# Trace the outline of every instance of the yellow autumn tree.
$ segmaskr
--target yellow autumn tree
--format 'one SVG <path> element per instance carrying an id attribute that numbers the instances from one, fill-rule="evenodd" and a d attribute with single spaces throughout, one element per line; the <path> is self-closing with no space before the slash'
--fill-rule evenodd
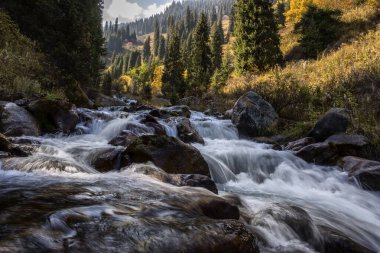
<path id="1" fill-rule="evenodd" d="M 122 93 L 127 93 L 131 92 L 132 79 L 131 77 L 127 75 L 124 75 L 120 77 L 118 81 L 119 91 L 124 92 Z"/>
<path id="2" fill-rule="evenodd" d="M 308 4 L 313 3 L 313 1 L 311 0 L 290 0 L 290 6 L 289 10 L 285 13 L 287 22 L 294 23 L 298 22 L 302 17 L 302 15 L 306 12 Z"/>
<path id="3" fill-rule="evenodd" d="M 313 0 L 313 3 L 317 6 L 321 8 L 338 9 L 343 10 L 347 10 L 351 9 L 355 7 L 355 1 L 351 0 Z"/>
<path id="4" fill-rule="evenodd" d="M 161 65 L 155 68 L 153 75 L 153 79 L 151 87 L 152 87 L 152 95 L 155 96 L 162 96 L 162 79 L 164 71 L 164 67 L 165 66 Z"/>

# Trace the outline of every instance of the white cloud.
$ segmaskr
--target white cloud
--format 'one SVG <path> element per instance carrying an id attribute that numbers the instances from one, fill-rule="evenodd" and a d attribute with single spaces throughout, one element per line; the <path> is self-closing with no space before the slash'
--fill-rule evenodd
<path id="1" fill-rule="evenodd" d="M 136 19 L 148 17 L 157 13 L 163 12 L 167 6 L 171 5 L 171 0 L 168 0 L 168 2 L 160 5 L 156 3 L 149 5 L 145 8 L 141 7 L 138 3 L 132 3 L 127 0 L 114 0 L 109 2 L 104 10 L 104 20 L 112 20 L 118 17 L 120 22 L 124 22 L 133 21 Z"/>

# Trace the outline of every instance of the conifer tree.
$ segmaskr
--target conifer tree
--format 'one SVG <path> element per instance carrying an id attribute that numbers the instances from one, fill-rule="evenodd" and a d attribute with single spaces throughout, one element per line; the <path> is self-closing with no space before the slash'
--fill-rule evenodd
<path id="1" fill-rule="evenodd" d="M 209 28 L 207 19 L 206 14 L 202 12 L 193 34 L 192 48 L 191 59 L 191 67 L 190 71 L 191 81 L 192 90 L 197 93 L 206 91 L 208 87 L 210 79 L 211 65 L 211 54 L 209 44 Z"/>
<path id="2" fill-rule="evenodd" d="M 164 36 L 162 34 L 160 37 L 159 45 L 158 54 L 158 58 L 160 59 L 164 59 L 166 51 L 166 41 Z"/>
<path id="3" fill-rule="evenodd" d="M 149 60 L 151 56 L 151 48 L 150 44 L 151 40 L 149 35 L 144 42 L 143 51 L 143 61 L 145 62 L 149 61 Z"/>
<path id="4" fill-rule="evenodd" d="M 185 90 L 182 72 L 183 72 L 182 67 L 181 58 L 179 57 L 180 53 L 180 38 L 177 29 L 175 29 L 174 24 L 172 24 L 169 32 L 170 34 L 164 64 L 165 67 L 163 77 L 163 92 L 166 96 L 170 98 L 171 102 L 174 103 L 177 101 L 179 96 L 183 96 L 185 94 Z"/>
<path id="5" fill-rule="evenodd" d="M 241 73 L 253 71 L 263 71 L 271 68 L 282 62 L 282 55 L 279 47 L 280 42 L 277 25 L 275 20 L 271 2 L 267 0 L 238 0 L 236 6 L 235 29 L 235 33 L 236 38 L 234 46 L 235 52 L 237 70 Z"/>
<path id="6" fill-rule="evenodd" d="M 211 53 L 212 71 L 220 67 L 222 60 L 222 46 L 224 41 L 224 37 L 222 25 L 221 20 L 219 23 L 215 22 L 211 30 L 210 40 L 211 44 L 210 45 Z"/>
<path id="7" fill-rule="evenodd" d="M 158 20 L 156 20 L 155 25 L 154 39 L 153 48 L 154 52 L 154 56 L 158 56 L 159 52 L 160 42 L 160 28 Z"/>

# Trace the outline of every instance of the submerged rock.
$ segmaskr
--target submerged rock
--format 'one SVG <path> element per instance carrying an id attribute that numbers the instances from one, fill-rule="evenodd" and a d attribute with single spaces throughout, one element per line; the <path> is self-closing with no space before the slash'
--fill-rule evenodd
<path id="1" fill-rule="evenodd" d="M 362 246 L 351 239 L 334 231 L 333 231 L 325 229 L 322 233 L 324 240 L 323 247 L 324 245 L 323 252 L 326 253 L 375 253 L 375 251 L 369 249 Z"/>
<path id="2" fill-rule="evenodd" d="M 232 117 L 232 122 L 238 127 L 239 133 L 246 136 L 255 137 L 264 135 L 277 125 L 279 117 L 273 107 L 259 95 L 257 93 L 250 91 L 242 96 L 235 104 L 233 108 Z"/>
<path id="3" fill-rule="evenodd" d="M 121 149 L 113 148 L 115 149 L 104 150 L 106 151 L 98 155 L 93 163 L 94 168 L 98 171 L 104 173 L 104 172 L 108 172 L 114 170 L 118 170 L 122 167 L 127 165 L 128 164 L 128 160 L 127 159 L 123 159 L 123 165 L 122 162 L 121 156 L 123 150 Z"/>
<path id="4" fill-rule="evenodd" d="M 182 186 L 199 187 L 204 188 L 216 194 L 219 194 L 215 182 L 209 177 L 204 175 L 194 174 L 168 174 L 163 170 L 155 166 L 151 165 L 135 165 L 131 167 L 132 171 L 150 176 L 159 180 L 163 182 L 171 184 L 177 186 Z"/>
<path id="5" fill-rule="evenodd" d="M 29 104 L 28 109 L 35 116 L 39 123 L 43 131 L 48 133 L 53 132 L 59 131 L 65 133 L 69 133 L 74 130 L 79 121 L 79 117 L 75 110 L 75 105 L 63 100 L 40 99 L 32 102 Z"/>
<path id="6" fill-rule="evenodd" d="M 351 123 L 350 112 L 349 110 L 342 108 L 332 108 L 322 117 L 319 120 L 307 136 L 312 137 L 317 141 L 320 142 L 335 134 L 344 133 L 346 132 L 349 125 Z"/>
<path id="7" fill-rule="evenodd" d="M 210 176 L 208 165 L 198 150 L 190 145 L 186 144 L 174 137 L 151 135 L 144 136 L 141 136 L 134 140 L 128 147 L 125 153 L 130 157 L 132 163 L 144 163 L 150 161 L 168 173 L 177 174 L 198 174 Z"/>
<path id="8" fill-rule="evenodd" d="M 40 131 L 37 122 L 29 112 L 23 108 L 13 103 L 5 102 L 0 102 L 0 131 L 8 136 L 24 136 L 22 135 L 31 136 L 36 136 L 40 135 Z"/>
<path id="9" fill-rule="evenodd" d="M 339 165 L 343 170 L 348 172 L 350 176 L 355 177 L 360 183 L 364 189 L 376 191 L 380 191 L 380 162 L 368 160 L 352 156 L 348 156 L 341 159 Z"/>

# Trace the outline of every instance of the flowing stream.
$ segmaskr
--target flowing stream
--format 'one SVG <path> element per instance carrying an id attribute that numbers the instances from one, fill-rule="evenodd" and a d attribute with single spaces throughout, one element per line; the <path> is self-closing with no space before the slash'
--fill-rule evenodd
<path id="1" fill-rule="evenodd" d="M 141 134 L 152 134 L 155 130 L 137 122 L 144 112 L 127 113 L 114 108 L 96 111 L 85 109 L 77 109 L 86 118 L 77 127 L 77 133 L 69 136 L 59 135 L 20 138 L 29 141 L 28 148 L 34 155 L 24 158 L 13 158 L 0 160 L 0 252 L 37 252 L 41 248 L 59 252 L 63 248 L 72 252 L 145 252 L 165 252 L 177 242 L 179 251 L 184 241 L 191 238 L 207 245 L 208 229 L 218 231 L 219 226 L 204 219 L 194 219 L 197 212 L 187 199 L 195 193 L 201 196 L 213 196 L 204 189 L 172 186 L 133 172 L 139 165 L 134 165 L 119 172 L 98 173 L 91 164 L 104 151 L 116 148 L 107 143 L 126 129 Z M 205 145 L 195 144 L 208 163 L 213 180 L 217 183 L 221 195 L 232 193 L 238 195 L 242 201 L 241 213 L 247 228 L 259 238 L 261 252 L 320 252 L 324 233 L 334 231 L 375 252 L 380 252 L 380 197 L 378 193 L 365 191 L 353 180 L 336 168 L 310 165 L 289 152 L 272 150 L 270 145 L 239 139 L 237 131 L 230 121 L 217 119 L 197 112 L 192 112 L 191 122 L 205 140 Z M 176 126 L 161 120 L 169 136 L 177 136 Z M 301 222 L 302 226 L 298 229 L 291 225 L 294 220 Z M 191 229 L 185 229 L 183 224 L 191 224 Z"/>

